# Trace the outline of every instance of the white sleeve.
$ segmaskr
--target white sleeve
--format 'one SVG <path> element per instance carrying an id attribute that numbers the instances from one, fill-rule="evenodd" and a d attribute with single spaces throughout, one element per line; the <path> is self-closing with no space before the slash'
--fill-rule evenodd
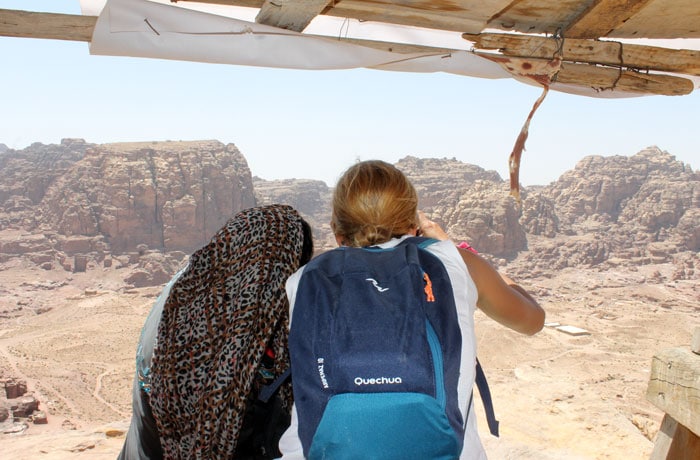
<path id="1" fill-rule="evenodd" d="M 304 458 L 302 445 L 298 433 L 298 420 L 295 405 L 292 407 L 291 418 L 291 423 L 289 427 L 282 436 L 279 443 L 279 449 L 282 454 L 282 458 L 285 460 L 303 460 Z"/>
<path id="2" fill-rule="evenodd" d="M 297 289 L 304 267 L 301 267 L 287 279 L 285 287 L 287 296 L 289 303 L 289 317 L 290 329 L 291 325 L 292 318 Z"/>
<path id="3" fill-rule="evenodd" d="M 295 405 L 293 404 L 291 414 L 291 424 L 281 437 L 279 444 L 279 449 L 282 454 L 282 458 L 286 460 L 300 460 L 304 459 L 301 441 L 298 435 L 298 419 Z M 304 268 L 302 267 L 289 277 L 286 283 L 286 291 L 290 306 L 289 310 L 290 326 L 292 321 L 293 311 L 297 288 Z"/>

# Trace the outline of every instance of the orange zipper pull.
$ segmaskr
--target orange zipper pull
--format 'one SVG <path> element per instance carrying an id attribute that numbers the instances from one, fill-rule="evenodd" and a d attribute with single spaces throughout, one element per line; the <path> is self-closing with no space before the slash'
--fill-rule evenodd
<path id="1" fill-rule="evenodd" d="M 429 302 L 434 302 L 435 300 L 432 289 L 432 283 L 427 273 L 423 272 L 423 278 L 425 282 L 424 293 L 425 291 L 426 296 L 426 300 Z"/>

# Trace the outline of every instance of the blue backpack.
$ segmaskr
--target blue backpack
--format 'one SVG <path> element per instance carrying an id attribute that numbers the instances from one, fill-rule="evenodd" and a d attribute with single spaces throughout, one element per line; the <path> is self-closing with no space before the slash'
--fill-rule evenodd
<path id="1" fill-rule="evenodd" d="M 457 391 L 462 341 L 454 298 L 448 275 L 442 262 L 424 248 L 435 241 L 422 238 L 410 238 L 391 249 L 340 247 L 316 257 L 305 268 L 298 286 L 289 339 L 293 388 L 301 441 L 305 457 L 311 459 L 457 459 L 462 449 L 465 423 L 458 407 Z"/>

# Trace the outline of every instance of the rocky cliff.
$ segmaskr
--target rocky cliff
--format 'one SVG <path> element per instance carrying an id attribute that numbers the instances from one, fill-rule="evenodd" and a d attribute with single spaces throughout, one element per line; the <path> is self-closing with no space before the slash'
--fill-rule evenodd
<path id="1" fill-rule="evenodd" d="M 634 267 L 644 264 L 671 263 L 676 265 L 675 278 L 686 279 L 698 277 L 700 229 L 700 174 L 657 147 L 650 147 L 633 156 L 587 157 L 549 186 L 525 187 L 522 192 L 523 201 L 520 205 L 509 195 L 508 184 L 497 173 L 451 159 L 422 159 L 407 156 L 396 164 L 412 180 L 419 194 L 420 208 L 445 227 L 454 239 L 468 241 L 496 265 L 504 266 L 523 277 L 531 271 L 549 271 L 578 266 L 603 270 L 614 265 Z M 327 224 L 331 189 L 304 181 L 257 181 L 255 185 L 258 202 L 279 201 L 300 206 L 299 197 L 313 193 L 313 203 L 327 203 L 321 209 L 315 206 L 304 209 L 316 224 L 317 245 L 326 250 L 334 245 Z"/>
<path id="2" fill-rule="evenodd" d="M 313 227 L 317 250 L 331 249 L 335 244 L 329 225 L 331 189 L 323 182 L 311 180 L 268 181 L 252 176 L 244 157 L 233 144 L 224 145 L 216 141 L 138 143 L 93 145 L 78 139 L 66 139 L 59 145 L 35 144 L 19 152 L 0 145 L 0 261 L 19 256 L 50 269 L 59 266 L 71 270 L 95 263 L 142 264 L 143 272 L 135 284 L 157 283 L 168 277 L 184 256 L 204 244 L 228 218 L 240 209 L 258 204 L 285 203 L 296 207 Z M 420 198 L 420 208 L 444 226 L 455 240 L 466 240 L 496 264 L 526 276 L 528 271 L 546 271 L 575 266 L 600 267 L 670 262 L 677 265 L 677 278 L 696 278 L 700 245 L 700 175 L 656 146 L 629 157 L 587 157 L 551 185 L 523 188 L 521 205 L 508 195 L 508 185 L 497 173 L 451 159 L 421 159 L 407 156 L 396 164 L 414 182 Z"/>
<path id="3" fill-rule="evenodd" d="M 494 171 L 487 171 L 477 166 L 464 164 L 452 159 L 432 159 L 424 160 L 408 156 L 397 163 L 397 167 L 403 171 L 415 185 L 419 196 L 419 207 L 443 226 L 455 240 L 467 240 L 473 246 L 485 253 L 506 257 L 513 256 L 527 248 L 527 241 L 524 229 L 519 223 L 520 211 L 518 204 L 509 194 L 507 186 L 500 176 Z"/>
<path id="4" fill-rule="evenodd" d="M 294 179 L 269 181 L 254 177 L 253 182 L 257 204 L 262 205 L 278 203 L 287 204 L 298 210 L 311 226 L 314 234 L 314 243 L 316 252 L 330 249 L 336 246 L 330 227 L 330 204 L 332 191 L 323 181 L 300 179 Z"/>
<path id="5" fill-rule="evenodd" d="M 698 264 L 700 221 L 700 175 L 668 153 L 656 147 L 650 147 L 631 157 L 615 156 L 611 157 L 589 156 L 580 161 L 574 169 L 565 173 L 556 181 L 535 194 L 541 200 L 551 204 L 553 222 L 557 222 L 557 231 L 553 233 L 531 233 L 548 237 L 544 239 L 532 238 L 527 259 L 537 265 L 551 269 L 580 265 L 605 267 L 612 264 L 637 265 L 641 264 L 673 262 L 679 266 L 677 277 L 687 277 Z"/>
<path id="6" fill-rule="evenodd" d="M 95 145 L 76 139 L 65 139 L 58 145 L 35 144 L 21 151 L 7 149 L 0 153 L 0 204 L 4 212 L 0 217 L 0 224 L 5 235 L 0 242 L 0 254 L 6 258 L 12 255 L 23 255 L 49 269 L 56 260 L 65 268 L 74 269 L 86 260 L 98 262 L 123 255 L 142 256 L 149 252 L 189 253 L 206 243 L 228 218 L 240 209 L 255 205 L 251 174 L 245 159 L 233 144 L 225 145 L 217 141 L 127 143 Z"/>

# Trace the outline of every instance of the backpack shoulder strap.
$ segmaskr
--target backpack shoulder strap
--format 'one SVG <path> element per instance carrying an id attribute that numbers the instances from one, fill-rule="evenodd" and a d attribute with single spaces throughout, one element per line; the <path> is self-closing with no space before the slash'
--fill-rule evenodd
<path id="1" fill-rule="evenodd" d="M 268 402 L 269 400 L 284 382 L 290 377 L 291 373 L 291 368 L 289 368 L 285 371 L 272 382 L 269 384 L 262 387 L 259 391 L 258 395 L 258 399 L 263 402 Z"/>
<path id="2" fill-rule="evenodd" d="M 484 372 L 477 357 L 476 364 L 476 375 L 475 382 L 484 406 L 485 414 L 490 433 L 495 437 L 499 437 L 499 423 L 496 418 L 491 395 L 487 380 Z M 424 250 L 429 246 L 439 241 L 433 238 L 417 237 L 412 237 L 404 240 L 401 244 L 412 243 Z"/>
<path id="3" fill-rule="evenodd" d="M 485 414 L 490 433 L 495 437 L 499 437 L 499 423 L 496 419 L 490 391 L 487 380 L 479 361 L 477 357 L 476 364 L 476 384 L 478 389 L 484 406 Z"/>
<path id="4" fill-rule="evenodd" d="M 418 236 L 414 237 L 410 237 L 403 240 L 400 244 L 407 244 L 411 243 L 417 246 L 422 249 L 424 249 L 433 244 L 439 242 L 439 240 L 433 238 L 421 237 Z"/>

